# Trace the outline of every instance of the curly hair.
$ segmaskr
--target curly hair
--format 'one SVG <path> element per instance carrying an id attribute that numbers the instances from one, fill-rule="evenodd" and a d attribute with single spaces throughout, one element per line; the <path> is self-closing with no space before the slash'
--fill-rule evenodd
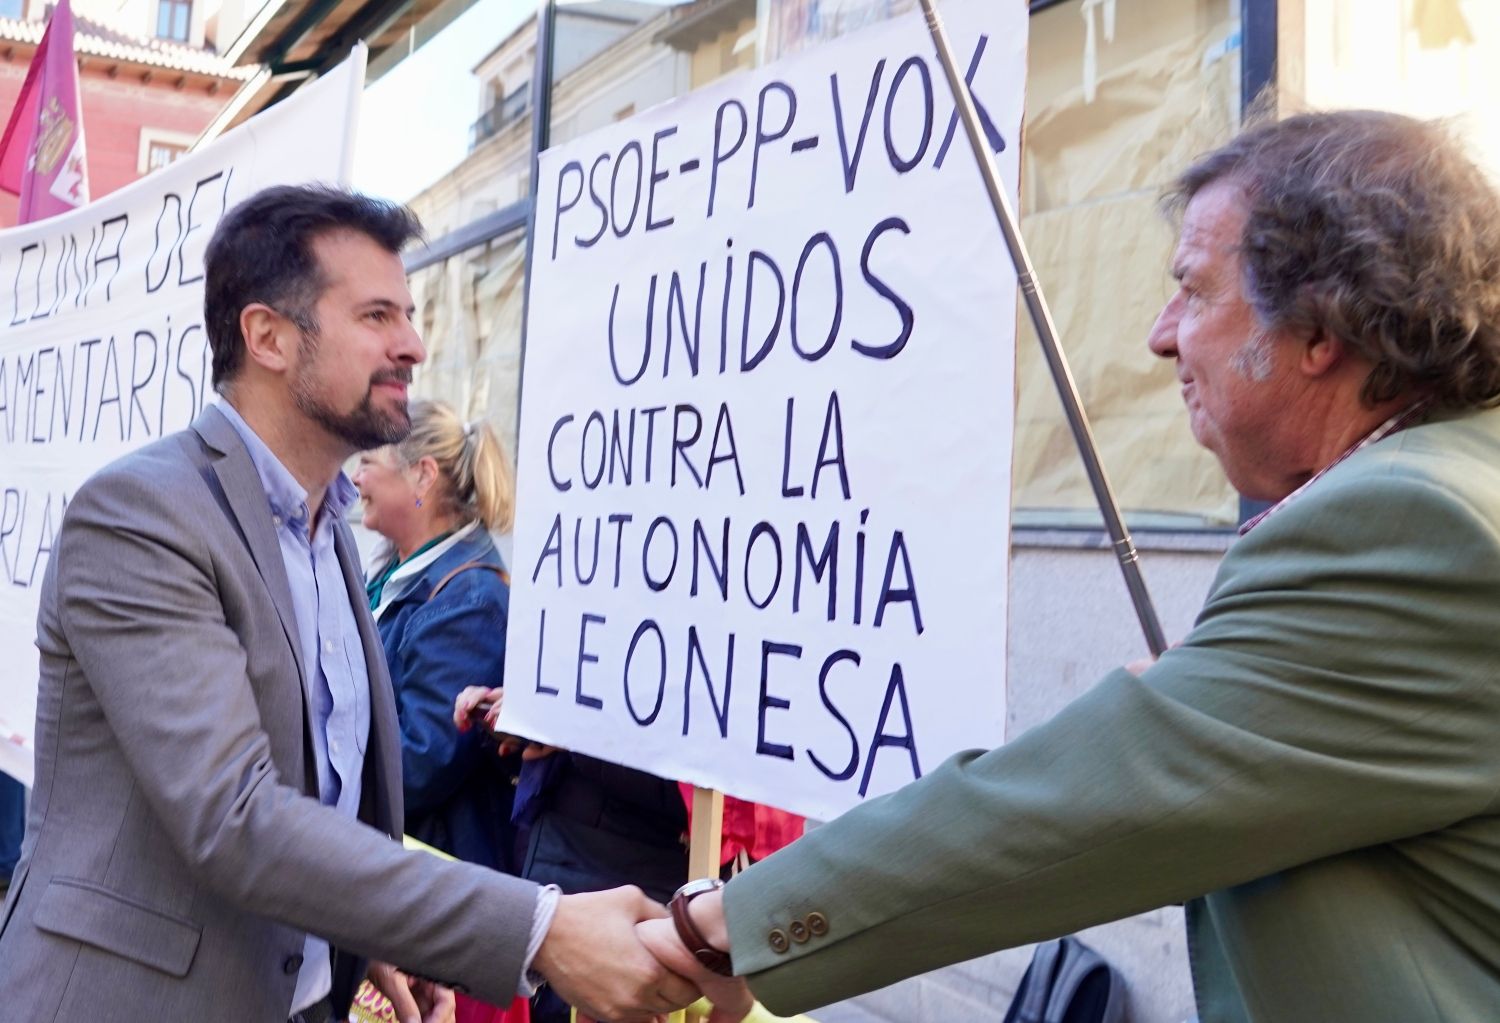
<path id="1" fill-rule="evenodd" d="M 1459 410 L 1500 405 L 1500 196 L 1443 125 L 1385 112 L 1358 110 L 1300 114 L 1279 122 L 1252 124 L 1226 145 L 1196 160 L 1166 192 L 1165 206 L 1178 214 L 1201 189 L 1224 180 L 1244 190 L 1249 211 L 1241 249 L 1245 295 L 1265 328 L 1307 335 L 1322 329 L 1354 346 L 1373 366 L 1361 394 L 1373 406 L 1407 394 L 1426 394 L 1436 407 Z"/>

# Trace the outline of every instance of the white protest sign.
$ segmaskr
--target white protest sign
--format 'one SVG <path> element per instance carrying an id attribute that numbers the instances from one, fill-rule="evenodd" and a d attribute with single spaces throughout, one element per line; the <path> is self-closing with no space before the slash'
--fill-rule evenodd
<path id="1" fill-rule="evenodd" d="M 328 75 L 215 142 L 141 181 L 69 214 L 0 232 L 0 572 L 0 651 L 7 667 L 0 675 L 0 769 L 30 784 L 38 670 L 35 622 L 41 586 L 67 499 L 91 473 L 127 451 L 186 427 L 212 398 L 210 351 L 203 327 L 203 258 L 206 245 L 224 212 L 263 187 L 283 183 L 347 181 L 366 52 L 363 47 Z"/>
<path id="2" fill-rule="evenodd" d="M 909 782 L 958 751 L 1003 740 L 1016 280 L 941 67 L 920 16 L 911 14 L 753 73 L 737 76 L 543 154 L 539 178 L 519 457 L 519 493 L 503 729 L 822 819 Z M 1007 188 L 1016 193 L 1027 23 L 1024 4 L 973 1 L 943 5 L 959 60 L 983 109 Z"/>

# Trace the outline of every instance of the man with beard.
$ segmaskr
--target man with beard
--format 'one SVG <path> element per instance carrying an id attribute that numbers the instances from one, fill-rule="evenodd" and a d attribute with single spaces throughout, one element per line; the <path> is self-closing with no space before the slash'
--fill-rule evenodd
<path id="1" fill-rule="evenodd" d="M 390 685 L 343 513 L 356 494 L 339 467 L 356 451 L 397 441 L 408 431 L 407 386 L 423 352 L 399 253 L 420 229 L 407 209 L 332 189 L 280 187 L 259 193 L 226 216 L 206 251 L 205 320 L 220 400 L 188 428 L 109 465 L 71 500 L 42 591 L 38 627 L 41 660 L 35 785 L 27 848 L 0 920 L 0 989 L 8 1020 L 230 1019 L 271 1023 L 342 1019 L 370 958 L 463 988 L 488 1002 L 506 1004 L 534 971 L 595 1016 L 645 1020 L 696 998 L 696 989 L 664 970 L 637 943 L 633 925 L 663 911 L 635 889 L 565 897 L 510 876 L 403 850 L 399 733 Z M 378 964 L 370 972 L 412 1020 L 451 1017 L 452 993 Z"/>

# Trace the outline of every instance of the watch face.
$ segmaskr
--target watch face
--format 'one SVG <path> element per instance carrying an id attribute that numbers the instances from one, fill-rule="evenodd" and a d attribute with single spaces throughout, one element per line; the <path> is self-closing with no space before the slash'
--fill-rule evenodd
<path id="1" fill-rule="evenodd" d="M 720 888 L 724 885 L 721 880 L 713 878 L 703 878 L 691 881 L 681 887 L 677 894 L 684 898 L 689 898 Z"/>

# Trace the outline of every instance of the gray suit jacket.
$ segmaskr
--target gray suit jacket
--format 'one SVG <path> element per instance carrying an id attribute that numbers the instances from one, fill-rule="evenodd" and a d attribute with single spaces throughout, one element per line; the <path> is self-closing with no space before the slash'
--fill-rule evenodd
<path id="1" fill-rule="evenodd" d="M 291 596 L 265 493 L 246 449 L 222 413 L 210 407 L 192 426 L 107 466 L 81 487 L 69 504 L 43 587 L 37 628 L 41 658 L 35 785 L 25 850 L 0 921 L 0 1000 L 6 1019 L 122 1021 L 217 1018 L 278 1023 L 287 1019 L 306 932 L 320 934 L 338 949 L 334 999 L 346 1001 L 369 955 L 457 985 L 497 1004 L 509 1001 L 522 965 L 536 901 L 536 886 L 486 869 L 403 851 L 399 731 L 381 648 L 366 607 L 352 537 L 342 522 L 335 540 L 370 668 L 372 712 L 359 824 L 320 804 L 311 744 L 307 675 L 300 660 Z"/>

